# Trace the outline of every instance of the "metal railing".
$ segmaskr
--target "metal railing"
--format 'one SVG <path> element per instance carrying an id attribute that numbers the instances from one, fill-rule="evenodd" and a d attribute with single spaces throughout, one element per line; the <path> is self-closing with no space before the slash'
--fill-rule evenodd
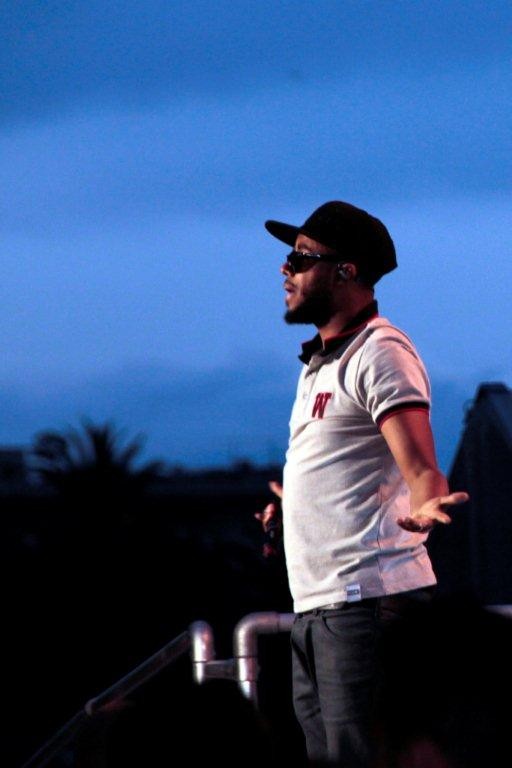
<path id="1" fill-rule="evenodd" d="M 213 631 L 210 625 L 203 621 L 193 622 L 188 629 L 176 637 L 122 678 L 97 696 L 91 699 L 47 742 L 25 764 L 21 768 L 42 768 L 74 739 L 91 718 L 122 703 L 126 696 L 137 689 L 186 653 L 190 652 L 193 679 L 198 685 L 212 678 L 230 679 L 237 683 L 244 696 L 258 706 L 258 678 L 260 669 L 258 659 L 258 637 L 262 634 L 273 634 L 290 631 L 294 617 L 293 613 L 258 612 L 247 615 L 237 623 L 233 633 L 233 658 L 221 660 L 216 659 Z"/>

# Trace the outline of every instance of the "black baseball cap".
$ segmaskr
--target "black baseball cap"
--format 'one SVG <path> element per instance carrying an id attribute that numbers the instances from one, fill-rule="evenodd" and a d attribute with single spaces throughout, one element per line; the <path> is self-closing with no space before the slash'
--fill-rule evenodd
<path id="1" fill-rule="evenodd" d="M 397 267 L 395 247 L 387 229 L 381 221 L 360 208 L 346 202 L 338 201 L 330 201 L 317 208 L 302 225 L 296 226 L 268 219 L 264 224 L 268 232 L 281 241 L 293 247 L 299 234 L 303 234 L 334 250 L 347 262 L 352 262 L 358 266 L 360 275 L 363 279 L 373 285 L 384 275 Z"/>

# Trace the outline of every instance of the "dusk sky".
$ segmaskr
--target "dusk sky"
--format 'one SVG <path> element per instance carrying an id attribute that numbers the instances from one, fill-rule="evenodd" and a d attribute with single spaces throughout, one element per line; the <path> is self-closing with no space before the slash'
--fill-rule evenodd
<path id="1" fill-rule="evenodd" d="M 511 135 L 512 3 L 505 1 L 367 0 L 167 2 L 161 0 L 9 1 L 0 5 L 1 290 L 2 366 L 0 370 L 0 445 L 28 446 L 38 431 L 78 426 L 80 419 L 111 420 L 129 436 L 146 434 L 146 458 L 191 466 L 221 465 L 243 457 L 259 462 L 283 460 L 288 418 L 300 365 L 297 359 L 300 342 L 314 334 L 310 327 L 286 327 L 280 265 L 287 248 L 266 233 L 262 222 L 272 218 L 299 224 L 321 203 L 334 199 L 350 201 L 384 220 L 395 242 L 399 267 L 376 286 L 380 312 L 412 336 L 427 366 L 433 386 L 433 421 L 441 466 L 447 471 L 463 426 L 464 410 L 481 382 L 512 383 Z"/>

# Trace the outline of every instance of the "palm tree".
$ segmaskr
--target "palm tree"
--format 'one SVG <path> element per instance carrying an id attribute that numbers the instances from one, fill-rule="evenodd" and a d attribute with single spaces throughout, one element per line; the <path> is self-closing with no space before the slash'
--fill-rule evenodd
<path id="1" fill-rule="evenodd" d="M 137 435 L 128 442 L 124 441 L 124 433 L 116 428 L 112 422 L 108 421 L 102 424 L 95 424 L 86 418 L 81 421 L 82 430 L 71 427 L 64 432 L 50 431 L 41 432 L 36 435 L 32 452 L 34 460 L 34 471 L 48 485 L 62 492 L 80 492 L 88 496 L 100 493 L 104 495 L 120 494 L 143 490 L 149 483 L 160 475 L 162 467 L 161 462 L 155 461 L 137 465 L 136 460 L 140 457 L 144 444 L 143 435 Z"/>

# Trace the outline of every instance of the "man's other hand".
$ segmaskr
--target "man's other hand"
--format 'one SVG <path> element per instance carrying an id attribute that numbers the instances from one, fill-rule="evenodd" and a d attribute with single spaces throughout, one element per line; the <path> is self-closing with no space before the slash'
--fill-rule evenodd
<path id="1" fill-rule="evenodd" d="M 426 502 L 415 512 L 408 516 L 397 519 L 397 523 L 407 531 L 424 533 L 429 531 L 437 524 L 449 524 L 452 518 L 447 514 L 447 510 L 454 506 L 465 503 L 469 499 L 469 495 L 465 492 L 455 492 L 445 496 L 435 497 Z"/>
<path id="2" fill-rule="evenodd" d="M 255 513 L 254 517 L 259 520 L 266 535 L 267 539 L 263 547 L 263 555 L 266 557 L 277 554 L 276 547 L 280 539 L 282 531 L 282 522 L 280 506 L 280 501 L 276 502 L 271 502 L 260 512 Z M 272 492 L 277 496 L 279 500 L 282 499 L 282 485 L 276 481 L 270 481 L 269 486 Z"/>

